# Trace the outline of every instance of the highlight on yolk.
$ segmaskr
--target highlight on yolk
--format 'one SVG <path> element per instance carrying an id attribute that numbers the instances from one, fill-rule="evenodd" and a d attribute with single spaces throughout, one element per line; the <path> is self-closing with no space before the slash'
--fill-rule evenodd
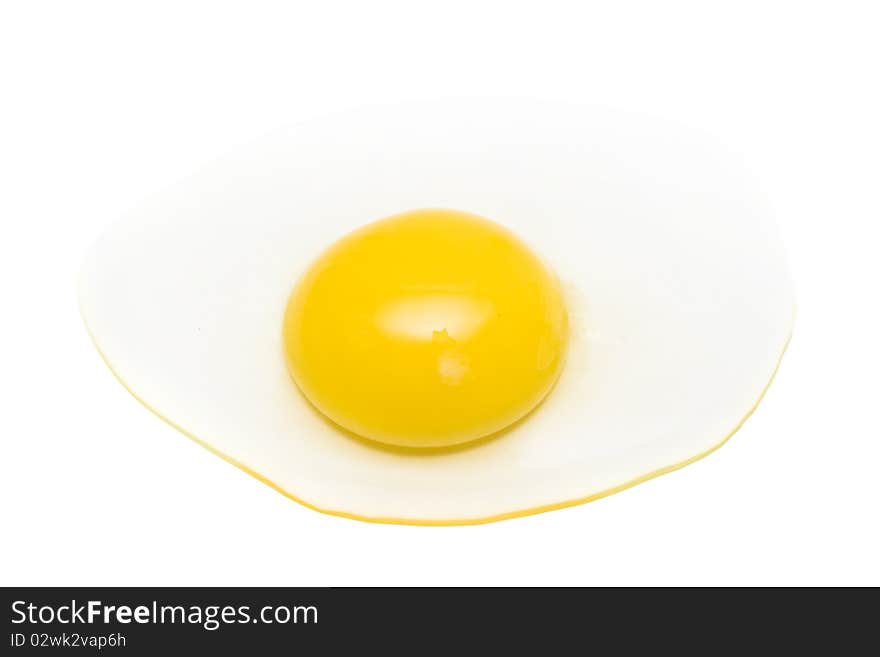
<path id="1" fill-rule="evenodd" d="M 509 231 L 484 218 L 459 211 L 434 209 L 406 212 L 364 226 L 335 243 L 314 262 L 294 288 L 285 313 L 283 331 L 285 354 L 293 379 L 306 398 L 331 421 L 362 438 L 402 447 L 441 447 L 465 443 L 497 433 L 524 417 L 546 397 L 562 370 L 568 333 L 568 318 L 558 279 L 525 244 Z"/>

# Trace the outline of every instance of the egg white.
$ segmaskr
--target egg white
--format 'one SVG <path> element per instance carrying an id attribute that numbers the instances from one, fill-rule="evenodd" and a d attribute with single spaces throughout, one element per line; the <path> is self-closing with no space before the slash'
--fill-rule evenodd
<path id="1" fill-rule="evenodd" d="M 601 109 L 532 102 L 460 101 L 362 109 L 295 126 L 223 158 L 141 206 L 106 232 L 88 254 L 79 283 L 80 304 L 89 332 L 110 367 L 135 397 L 187 435 L 296 500 L 323 511 L 368 520 L 422 524 L 460 524 L 489 521 L 588 501 L 693 461 L 723 443 L 754 409 L 771 380 L 792 331 L 794 304 L 786 262 L 759 191 L 738 159 L 702 136 L 668 123 Z M 458 450 L 423 455 L 380 448 L 342 434 L 315 412 L 292 383 L 283 358 L 281 323 L 287 298 L 297 278 L 325 247 L 357 226 L 407 209 L 443 207 L 481 214 L 514 230 L 556 270 L 566 290 L 573 328 L 568 360 L 559 383 L 539 409 L 501 437 Z"/>

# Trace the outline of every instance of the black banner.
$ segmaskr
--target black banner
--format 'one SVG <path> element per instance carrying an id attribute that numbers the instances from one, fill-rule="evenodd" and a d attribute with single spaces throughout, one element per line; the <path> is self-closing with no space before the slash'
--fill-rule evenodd
<path id="1" fill-rule="evenodd" d="M 226 654 L 326 654 L 397 649 L 409 654 L 449 650 L 470 655 L 475 640 L 495 646 L 534 647 L 539 653 L 566 652 L 616 654 L 644 648 L 680 651 L 690 647 L 705 655 L 736 646 L 758 652 L 806 639 L 815 648 L 828 638 L 835 615 L 846 624 L 845 631 L 832 636 L 837 651 L 874 626 L 876 605 L 849 605 L 850 594 L 834 593 L 831 600 L 814 592 L 629 589 L 450 589 L 170 588 L 3 588 L 4 630 L 1 653 L 10 655 L 64 651 L 82 654 L 148 654 L 219 650 Z"/>

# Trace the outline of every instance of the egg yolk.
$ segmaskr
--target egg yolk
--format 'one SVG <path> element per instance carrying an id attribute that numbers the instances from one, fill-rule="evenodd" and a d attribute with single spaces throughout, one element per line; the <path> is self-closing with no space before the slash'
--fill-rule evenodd
<path id="1" fill-rule="evenodd" d="M 284 319 L 283 338 L 289 371 L 304 396 L 332 422 L 363 438 L 402 447 L 445 447 L 493 435 L 530 413 L 548 393 L 562 371 L 569 321 L 559 283 L 538 257 L 511 232 L 486 219 L 456 210 L 416 210 L 380 220 L 354 231 L 330 247 L 305 273 L 290 296 Z"/>

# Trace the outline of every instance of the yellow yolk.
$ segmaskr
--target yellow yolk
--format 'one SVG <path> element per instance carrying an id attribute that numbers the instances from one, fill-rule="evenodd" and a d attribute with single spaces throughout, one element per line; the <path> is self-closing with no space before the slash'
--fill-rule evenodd
<path id="1" fill-rule="evenodd" d="M 288 368 L 302 393 L 329 420 L 363 438 L 403 447 L 440 447 L 464 443 L 499 432 L 532 411 L 550 391 L 562 368 L 568 329 L 567 314 L 558 281 L 535 254 L 508 230 L 475 215 L 449 210 L 417 210 L 380 220 L 354 231 L 330 247 L 306 272 L 292 293 L 284 316 L 283 335 Z"/>

